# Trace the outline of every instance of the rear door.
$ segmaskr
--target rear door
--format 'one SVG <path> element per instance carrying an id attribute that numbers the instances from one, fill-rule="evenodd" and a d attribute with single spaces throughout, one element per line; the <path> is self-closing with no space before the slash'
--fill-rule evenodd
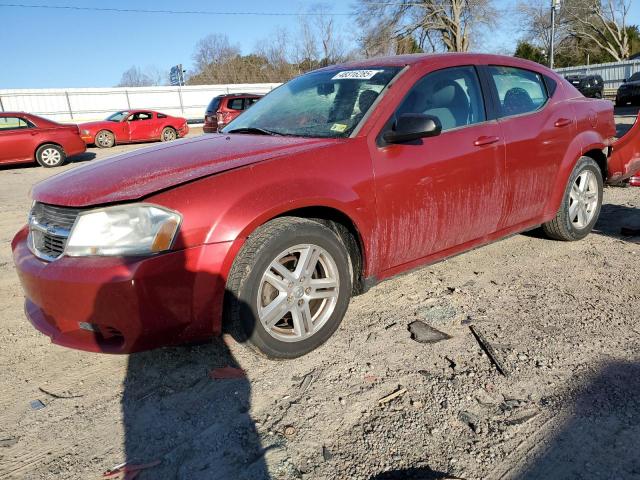
<path id="1" fill-rule="evenodd" d="M 492 65 L 482 68 L 487 82 L 493 90 L 495 106 L 502 134 L 506 143 L 506 191 L 504 211 L 500 224 L 501 228 L 525 226 L 543 215 L 543 211 L 549 200 L 560 165 L 576 130 L 573 110 L 565 104 L 554 100 L 555 82 L 533 71 L 507 66 Z"/>
<path id="2" fill-rule="evenodd" d="M 34 140 L 39 130 L 29 123 L 24 119 L 19 117 L 2 116 L 0 119 L 0 162 L 5 162 L 7 163 L 29 161 L 34 159 L 35 142 Z"/>
<path id="3" fill-rule="evenodd" d="M 504 146 L 498 123 L 488 119 L 475 66 L 461 66 L 430 72 L 416 82 L 402 101 L 382 132 L 391 127 L 398 116 L 405 113 L 422 113 L 438 117 L 442 125 L 442 133 L 437 136 L 403 144 L 384 144 L 379 142 L 372 154 L 375 175 L 380 235 L 379 240 L 383 268 L 391 268 L 435 254 L 483 237 L 496 231 L 502 213 L 503 199 Z"/>

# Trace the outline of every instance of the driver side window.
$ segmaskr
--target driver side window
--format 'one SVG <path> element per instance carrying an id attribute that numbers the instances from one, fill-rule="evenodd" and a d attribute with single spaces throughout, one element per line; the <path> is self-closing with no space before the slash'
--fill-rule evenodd
<path id="1" fill-rule="evenodd" d="M 420 113 L 437 117 L 442 125 L 442 131 L 453 129 L 486 121 L 486 116 L 480 83 L 475 68 L 471 66 L 464 66 L 445 69 L 430 73 L 417 82 L 407 95 L 396 112 L 396 118 L 400 115 L 406 113 Z"/>

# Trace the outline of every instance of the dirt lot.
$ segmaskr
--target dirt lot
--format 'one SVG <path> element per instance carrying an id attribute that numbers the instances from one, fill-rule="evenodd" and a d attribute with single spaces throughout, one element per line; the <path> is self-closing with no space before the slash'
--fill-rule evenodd
<path id="1" fill-rule="evenodd" d="M 13 235 L 25 221 L 31 184 L 59 172 L 31 166 L 0 169 L 0 382 L 0 478 L 41 479 L 99 479 L 104 471 L 127 460 L 130 464 L 160 463 L 143 470 L 138 479 L 289 479 L 584 478 L 621 479 L 640 478 L 640 238 L 620 235 L 621 227 L 640 228 L 640 189 L 606 188 L 601 218 L 593 235 L 577 243 L 551 242 L 534 233 L 520 235 L 389 281 L 354 299 L 339 331 L 325 346 L 301 359 L 284 362 L 265 361 L 228 337 L 207 345 L 165 349 L 129 356 L 109 356 L 74 351 L 54 346 L 27 323 L 22 310 L 22 293 L 12 264 L 9 245 Z M 452 337 L 430 345 L 412 340 L 407 325 L 419 319 Z M 210 379 L 211 369 L 228 365 L 241 366 L 247 377 L 222 380 Z M 507 375 L 500 374 L 471 332 L 470 323 L 487 340 Z M 84 161 L 101 161 L 106 152 L 91 150 Z M 110 153 L 139 147 L 118 147 Z"/>

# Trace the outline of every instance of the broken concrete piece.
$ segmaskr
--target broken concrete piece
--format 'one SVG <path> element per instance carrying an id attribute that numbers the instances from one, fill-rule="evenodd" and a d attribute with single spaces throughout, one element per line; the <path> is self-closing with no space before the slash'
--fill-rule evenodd
<path id="1" fill-rule="evenodd" d="M 421 321 L 414 321 L 408 325 L 408 329 L 411 333 L 411 339 L 412 339 L 420 343 L 436 343 L 440 341 L 449 339 L 452 337 L 432 327 Z"/>
<path id="2" fill-rule="evenodd" d="M 407 392 L 407 388 L 399 387 L 397 390 L 390 394 L 378 400 L 378 404 L 382 405 L 391 401 L 398 397 L 399 397 Z"/>

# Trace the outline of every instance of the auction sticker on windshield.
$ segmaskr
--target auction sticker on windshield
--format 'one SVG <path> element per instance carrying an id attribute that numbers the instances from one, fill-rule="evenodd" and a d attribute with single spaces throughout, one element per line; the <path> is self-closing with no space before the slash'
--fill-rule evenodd
<path id="1" fill-rule="evenodd" d="M 370 80 L 372 77 L 383 70 L 352 70 L 350 71 L 344 71 L 340 72 L 333 76 L 331 80 L 350 79 Z"/>

